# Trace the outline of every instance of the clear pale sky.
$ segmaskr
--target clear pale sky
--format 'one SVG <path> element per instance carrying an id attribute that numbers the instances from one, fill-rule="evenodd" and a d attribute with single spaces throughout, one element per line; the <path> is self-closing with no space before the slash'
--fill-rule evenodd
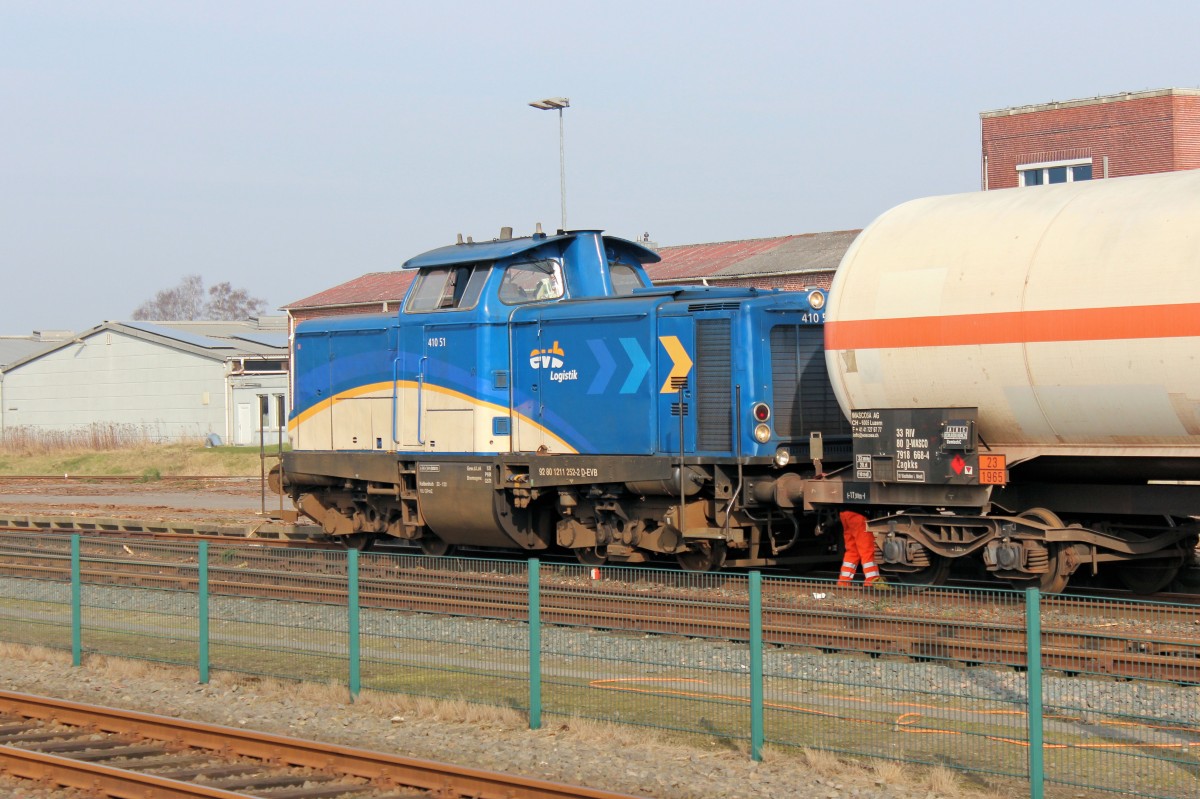
<path id="1" fill-rule="evenodd" d="M 526 104 L 551 95 L 571 98 L 565 117 L 568 226 L 650 238 L 664 246 L 863 227 L 886 208 L 914 197 L 979 189 L 979 111 L 1129 91 L 1200 85 L 1198 2 L 627 2 L 136 2 L 0 2 L 0 335 L 124 320 L 139 303 L 191 273 L 243 287 L 277 307 L 368 272 L 396 269 L 410 256 L 466 235 L 492 239 L 504 224 L 527 236 L 539 220 L 549 232 L 560 225 L 557 115 Z"/>

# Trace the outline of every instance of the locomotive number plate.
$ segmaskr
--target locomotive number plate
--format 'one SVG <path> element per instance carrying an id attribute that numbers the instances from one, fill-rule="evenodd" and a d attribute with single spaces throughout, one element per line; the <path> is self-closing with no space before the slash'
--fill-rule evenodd
<path id="1" fill-rule="evenodd" d="M 1006 468 L 1006 455 L 981 454 L 979 458 L 979 484 L 984 485 L 1006 485 L 1007 481 Z"/>

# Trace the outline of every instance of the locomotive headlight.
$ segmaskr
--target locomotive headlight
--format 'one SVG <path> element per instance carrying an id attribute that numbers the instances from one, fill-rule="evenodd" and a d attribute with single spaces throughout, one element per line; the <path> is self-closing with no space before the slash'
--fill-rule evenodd
<path id="1" fill-rule="evenodd" d="M 770 427 L 766 424 L 758 424 L 754 430 L 754 438 L 760 443 L 766 444 L 771 439 L 771 432 Z"/>
<path id="2" fill-rule="evenodd" d="M 775 451 L 774 461 L 775 465 L 780 468 L 786 467 L 790 462 L 791 458 L 790 451 L 785 447 L 780 447 Z"/>
<path id="3" fill-rule="evenodd" d="M 808 301 L 812 309 L 817 310 L 821 310 L 825 304 L 826 298 L 824 293 L 819 290 L 813 290 L 808 295 Z"/>
<path id="4" fill-rule="evenodd" d="M 765 403 L 760 403 L 755 404 L 752 408 L 752 413 L 756 422 L 765 422 L 769 420 L 771 416 L 771 408 Z"/>

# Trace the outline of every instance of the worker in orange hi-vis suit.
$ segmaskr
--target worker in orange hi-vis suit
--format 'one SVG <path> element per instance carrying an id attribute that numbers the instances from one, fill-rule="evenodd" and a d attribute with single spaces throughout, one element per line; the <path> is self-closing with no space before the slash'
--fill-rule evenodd
<path id="1" fill-rule="evenodd" d="M 845 544 L 845 553 L 838 583 L 839 587 L 852 585 L 859 563 L 863 568 L 866 587 L 883 587 L 887 585 L 886 580 L 881 578 L 874 557 L 875 544 L 873 535 L 867 530 L 865 516 L 853 510 L 843 510 L 840 514 Z"/>

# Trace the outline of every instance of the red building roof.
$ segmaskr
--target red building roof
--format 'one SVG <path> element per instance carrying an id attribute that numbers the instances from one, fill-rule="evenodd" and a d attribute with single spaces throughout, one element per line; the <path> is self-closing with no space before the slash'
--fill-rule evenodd
<path id="1" fill-rule="evenodd" d="M 716 243 L 672 246 L 658 249 L 662 262 L 646 266 L 654 283 L 693 281 L 705 279 L 734 279 L 753 275 L 762 277 L 801 272 L 834 271 L 860 230 L 848 230 Z"/>
<path id="2" fill-rule="evenodd" d="M 338 307 L 401 302 L 414 276 L 416 270 L 400 270 L 389 272 L 377 272 L 369 273 L 306 298 L 295 301 L 282 308 L 286 310 Z"/>

